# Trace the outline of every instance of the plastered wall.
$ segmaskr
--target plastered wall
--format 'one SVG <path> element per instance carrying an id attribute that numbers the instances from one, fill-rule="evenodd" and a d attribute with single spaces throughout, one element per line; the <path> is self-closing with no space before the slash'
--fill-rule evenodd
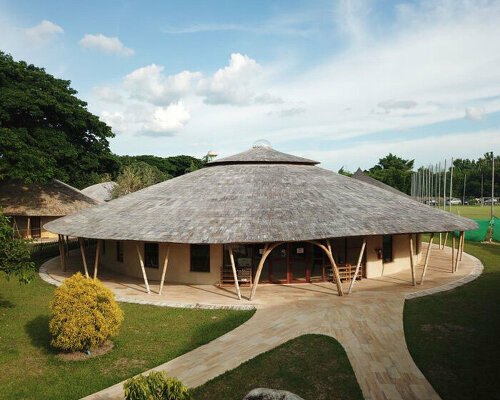
<path id="1" fill-rule="evenodd" d="M 382 249 L 382 236 L 373 236 L 367 237 L 367 247 L 366 278 L 373 278 L 391 274 L 407 269 L 411 268 L 410 260 L 409 239 L 409 235 L 404 234 L 402 235 L 393 235 L 393 261 L 384 263 L 381 259 L 378 258 L 377 249 Z M 421 235 L 413 235 L 413 244 L 414 252 L 418 251 L 415 256 L 415 263 L 419 262 L 422 256 L 421 245 Z"/>
<path id="2" fill-rule="evenodd" d="M 166 282 L 174 283 L 195 284 L 218 284 L 220 277 L 220 271 L 223 261 L 223 249 L 222 245 L 210 245 L 210 272 L 190 272 L 190 245 L 186 244 L 169 244 L 170 248 L 166 277 Z M 143 278 L 136 247 L 137 242 L 139 245 L 139 249 L 144 260 L 144 242 L 123 241 L 123 262 L 117 261 L 116 241 L 107 240 L 105 246 L 105 253 L 101 252 L 100 267 L 102 267 L 132 277 Z M 163 243 L 159 243 L 159 268 L 145 268 L 148 280 L 160 280 L 167 249 L 167 244 Z"/>

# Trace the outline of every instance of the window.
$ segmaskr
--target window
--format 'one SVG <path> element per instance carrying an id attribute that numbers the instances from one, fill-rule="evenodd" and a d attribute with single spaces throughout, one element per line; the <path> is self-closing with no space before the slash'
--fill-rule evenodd
<path id="1" fill-rule="evenodd" d="M 210 272 L 210 245 L 190 245 L 190 258 L 191 256 L 190 265 L 190 272 Z"/>
<path id="2" fill-rule="evenodd" d="M 116 260 L 120 262 L 123 262 L 123 242 L 121 241 L 117 241 L 116 244 Z"/>
<path id="3" fill-rule="evenodd" d="M 383 238 L 383 248 L 382 252 L 383 256 L 383 262 L 392 262 L 393 260 L 393 236 L 391 235 L 384 235 Z"/>
<path id="4" fill-rule="evenodd" d="M 145 243 L 144 250 L 145 266 L 151 268 L 158 268 L 158 262 L 159 256 L 158 243 Z"/>

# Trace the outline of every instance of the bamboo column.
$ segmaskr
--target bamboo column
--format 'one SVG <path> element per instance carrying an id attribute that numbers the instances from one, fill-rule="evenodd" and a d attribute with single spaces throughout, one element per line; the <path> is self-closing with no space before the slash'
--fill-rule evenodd
<path id="1" fill-rule="evenodd" d="M 455 265 L 454 269 L 456 273 L 457 272 L 460 259 L 461 259 L 462 246 L 463 244 L 462 238 L 463 232 L 460 232 L 459 240 L 456 257 L 455 260 Z"/>
<path id="2" fill-rule="evenodd" d="M 461 233 L 461 240 L 462 242 L 460 256 L 460 261 L 462 261 L 464 249 L 465 239 L 465 233 L 463 230 Z"/>
<path id="3" fill-rule="evenodd" d="M 359 271 L 362 260 L 363 255 L 366 247 L 366 238 L 364 238 L 358 259 L 357 265 L 355 271 L 354 276 L 351 281 L 348 291 L 348 294 L 351 294 L 352 291 Z"/>
<path id="4" fill-rule="evenodd" d="M 440 231 L 439 236 L 439 249 L 443 248 L 442 247 L 442 234 Z"/>
<path id="5" fill-rule="evenodd" d="M 413 253 L 413 236 L 411 233 L 409 236 L 409 244 L 410 258 L 410 262 L 412 278 L 412 283 L 414 287 L 416 284 L 415 265 Z"/>
<path id="6" fill-rule="evenodd" d="M 451 268 L 451 272 L 454 273 L 455 271 L 455 259 L 454 261 L 455 253 L 455 236 L 453 231 L 452 236 L 452 247 L 451 262 L 452 260 Z"/>
<path id="7" fill-rule="evenodd" d="M 98 270 L 98 266 L 100 251 L 101 244 L 102 240 L 100 239 L 97 240 L 95 259 L 94 266 L 94 272 L 93 279 L 95 280 L 97 277 Z"/>
<path id="8" fill-rule="evenodd" d="M 136 243 L 136 248 L 139 260 L 142 273 L 146 289 L 148 294 L 150 294 L 150 290 L 148 281 L 145 269 L 144 263 L 140 249 L 138 243 Z"/>
<path id="9" fill-rule="evenodd" d="M 426 256 L 422 273 L 421 278 L 420 285 L 422 285 L 424 281 L 425 276 L 427 269 L 432 247 L 434 237 L 434 233 L 432 233 L 430 238 L 426 254 Z"/>
<path id="10" fill-rule="evenodd" d="M 235 287 L 237 295 L 239 300 L 241 300 L 241 294 L 238 279 L 237 272 L 235 264 L 234 257 L 231 245 L 228 245 L 229 256 L 230 258 L 232 268 L 233 276 L 235 283 Z"/>
<path id="11" fill-rule="evenodd" d="M 80 249 L 81 254 L 86 278 L 89 278 L 89 276 L 86 259 L 83 243 L 83 239 L 80 237 L 78 238 Z"/>
<path id="12" fill-rule="evenodd" d="M 32 238 L 31 233 L 31 217 L 28 217 L 27 220 L 27 228 L 26 237 L 28 238 Z M 61 236 L 60 234 L 59 236 Z"/>
<path id="13" fill-rule="evenodd" d="M 158 294 L 161 295 L 164 284 L 166 274 L 169 258 L 169 252 L 170 248 L 169 244 L 167 244 L 166 253 L 162 271 L 161 279 L 160 283 L 159 292 Z"/>
<path id="14" fill-rule="evenodd" d="M 63 272 L 66 271 L 66 262 L 65 251 L 64 251 L 62 235 L 58 235 L 58 241 L 60 256 L 60 260 L 61 268 Z"/>
<path id="15" fill-rule="evenodd" d="M 447 243 L 448 236 L 448 232 L 446 232 L 445 235 L 445 237 L 442 249 L 443 251 Z"/>

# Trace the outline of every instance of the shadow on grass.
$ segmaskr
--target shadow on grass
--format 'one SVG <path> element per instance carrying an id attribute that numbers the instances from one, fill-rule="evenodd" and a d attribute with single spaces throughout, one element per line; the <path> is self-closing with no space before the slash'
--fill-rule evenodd
<path id="1" fill-rule="evenodd" d="M 0 293 L 0 308 L 14 308 L 15 306 L 16 305 L 9 300 L 5 299 L 4 299 L 2 295 Z"/>
<path id="2" fill-rule="evenodd" d="M 51 336 L 49 330 L 49 323 L 50 317 L 47 315 L 41 315 L 28 322 L 25 326 L 25 330 L 30 338 L 32 345 L 43 350 L 46 354 L 56 354 L 57 352 L 54 348 L 50 346 Z"/>

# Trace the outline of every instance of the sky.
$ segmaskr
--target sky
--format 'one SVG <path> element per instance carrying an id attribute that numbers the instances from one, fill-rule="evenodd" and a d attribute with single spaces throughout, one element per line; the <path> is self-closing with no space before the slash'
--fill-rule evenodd
<path id="1" fill-rule="evenodd" d="M 54 1 L 0 0 L 0 50 L 41 67 L 58 78 L 70 80 L 79 97 L 87 102 L 89 110 L 111 126 L 116 136 L 110 142 L 112 151 L 118 154 L 170 156 L 184 153 L 199 157 L 212 150 L 223 156 L 246 150 L 257 140 L 266 139 L 278 150 L 318 160 L 324 168 L 353 170 L 369 168 L 388 153 L 415 160 L 416 165 L 436 164 L 452 157 L 478 158 L 488 151 L 500 152 L 500 1 L 467 0 L 397 1 L 344 0 L 334 1 L 93 1 Z"/>

